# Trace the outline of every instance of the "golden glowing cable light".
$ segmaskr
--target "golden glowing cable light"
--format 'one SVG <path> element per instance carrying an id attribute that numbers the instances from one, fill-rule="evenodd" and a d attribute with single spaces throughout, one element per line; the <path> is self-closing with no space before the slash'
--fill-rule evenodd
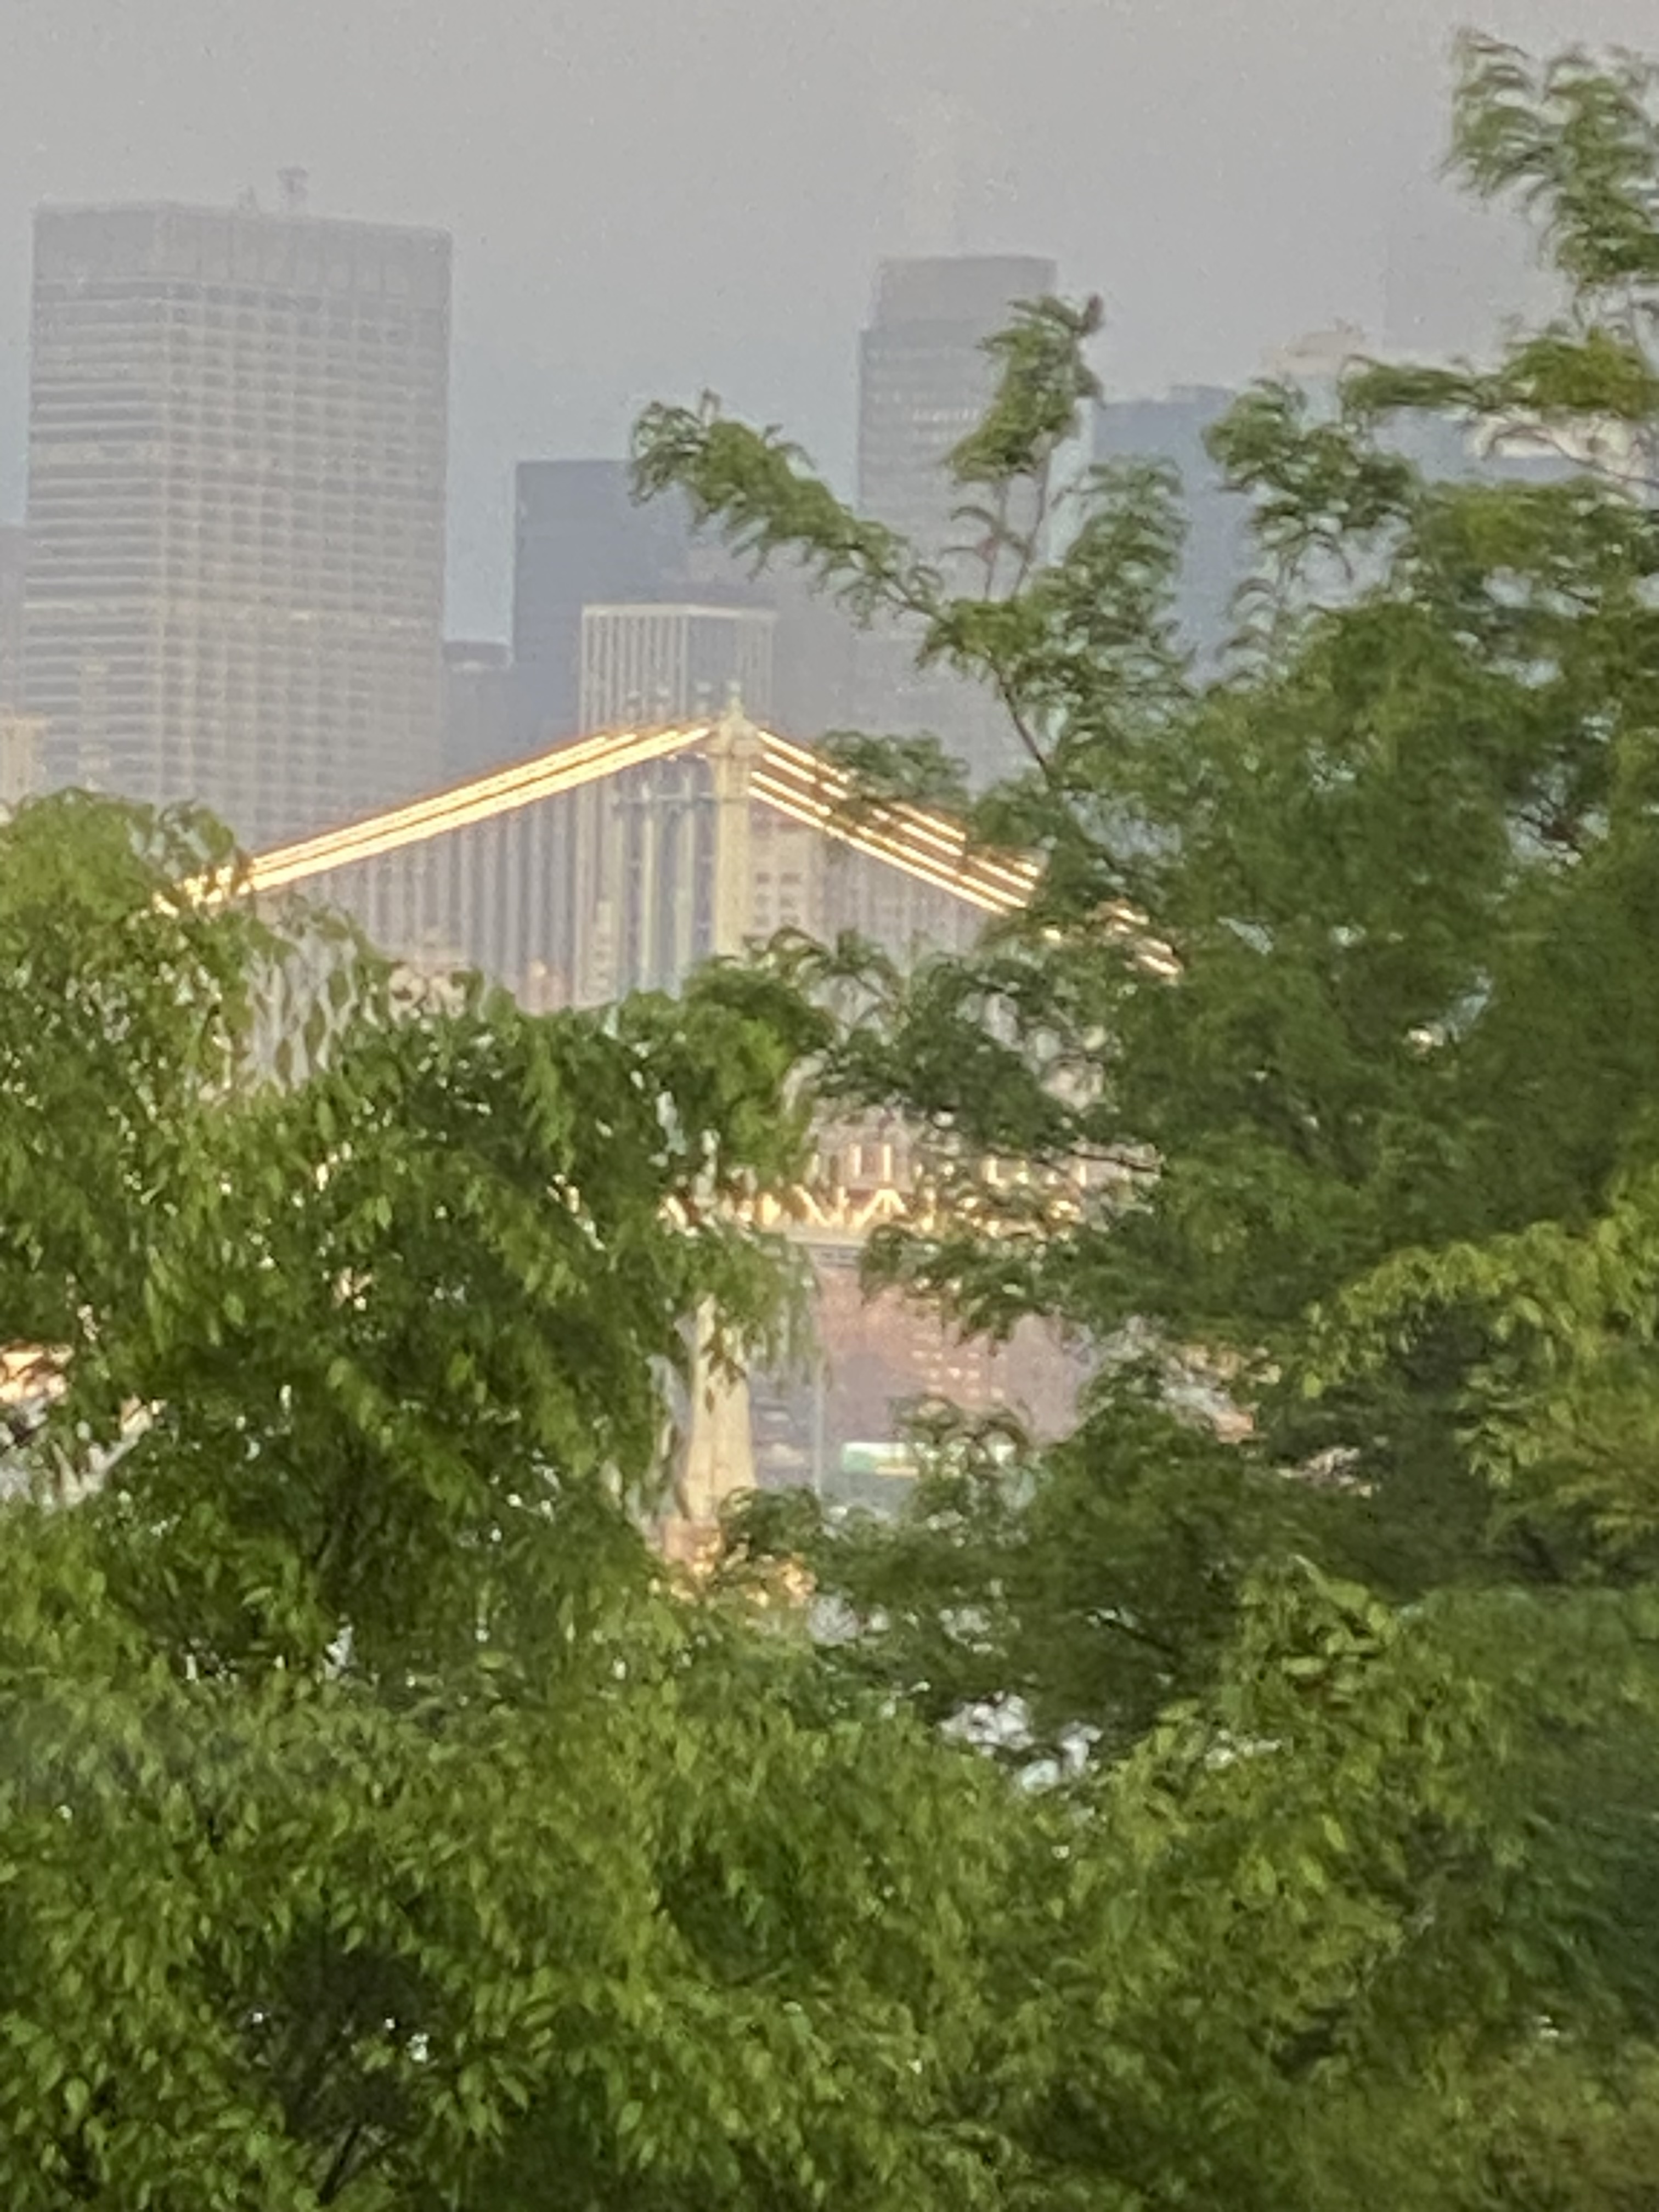
<path id="1" fill-rule="evenodd" d="M 606 732 L 564 744 L 527 761 L 324 833 L 269 850 L 252 858 L 247 886 L 254 892 L 292 887 L 324 874 L 496 818 L 605 777 L 677 754 L 711 736 L 714 725 Z"/>
<path id="2" fill-rule="evenodd" d="M 586 785 L 691 750 L 717 736 L 720 725 L 705 723 L 604 732 L 564 744 L 526 762 L 253 857 L 245 884 L 253 893 L 286 889 L 511 813 Z M 854 776 L 800 744 L 757 729 L 750 793 L 778 811 L 990 914 L 1012 914 L 1028 901 L 1037 878 L 1036 865 L 1024 858 L 970 849 L 962 826 L 943 814 L 904 802 L 861 800 Z"/>
<path id="3" fill-rule="evenodd" d="M 702 722 L 606 732 L 566 742 L 528 760 L 253 857 L 238 886 L 205 878 L 185 889 L 208 903 L 231 895 L 234 888 L 255 894 L 287 889 L 507 815 L 597 781 L 680 755 L 734 731 L 750 746 L 747 794 L 785 815 L 991 915 L 1009 915 L 1027 906 L 1039 882 L 1040 866 L 1030 855 L 973 848 L 959 819 L 911 802 L 869 798 L 851 773 L 799 743 L 750 726 Z M 1137 966 L 1161 980 L 1173 980 L 1181 964 L 1172 949 L 1148 933 L 1147 917 L 1120 902 L 1099 912 L 1110 934 L 1129 944 Z"/>

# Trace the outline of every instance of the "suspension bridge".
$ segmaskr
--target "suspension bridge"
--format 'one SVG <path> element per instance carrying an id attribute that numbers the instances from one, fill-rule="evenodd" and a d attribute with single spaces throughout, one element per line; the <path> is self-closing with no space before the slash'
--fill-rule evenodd
<path id="1" fill-rule="evenodd" d="M 674 987 L 700 958 L 739 952 L 744 942 L 781 926 L 860 927 L 896 951 L 958 940 L 981 918 L 1014 912 L 1030 897 L 1037 873 L 1030 860 L 972 847 L 960 823 L 929 808 L 863 796 L 850 774 L 802 744 L 750 725 L 735 708 L 718 720 L 609 732 L 571 740 L 507 768 L 255 856 L 249 888 L 257 893 L 298 887 L 357 916 L 375 942 L 408 960 L 457 958 L 489 974 L 533 1006 L 603 1004 L 629 988 Z"/>
<path id="2" fill-rule="evenodd" d="M 353 915 L 380 949 L 416 968 L 477 967 L 534 1010 L 605 1004 L 632 988 L 674 988 L 695 964 L 792 925 L 823 939 L 854 928 L 898 957 L 965 943 L 986 920 L 1018 911 L 1037 883 L 1032 860 L 973 846 L 960 822 L 929 807 L 867 795 L 845 769 L 806 745 L 750 723 L 735 703 L 721 718 L 583 735 L 496 771 L 253 856 L 246 886 L 256 896 L 298 890 Z M 872 1228 L 902 1214 L 912 1178 L 901 1134 L 862 1129 L 825 1142 L 810 1182 L 791 1198 L 768 1202 L 765 1223 L 807 1246 L 816 1265 L 845 1267 Z M 726 1497 L 756 1481 L 749 1389 L 699 1360 L 679 1472 L 679 1532 L 706 1529 Z"/>

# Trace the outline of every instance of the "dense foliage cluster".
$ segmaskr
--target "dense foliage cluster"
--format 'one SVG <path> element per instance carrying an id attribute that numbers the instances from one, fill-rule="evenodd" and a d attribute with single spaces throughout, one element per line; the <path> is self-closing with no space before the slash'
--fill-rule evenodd
<path id="1" fill-rule="evenodd" d="M 1096 1347 L 1104 1368 L 1076 1435 L 1014 1465 L 959 1422 L 896 1532 L 757 1508 L 734 1534 L 733 1567 L 782 1543 L 805 1550 L 843 1625 L 825 1662 L 939 1723 L 971 1721 L 1029 1780 L 1054 1856 L 1009 1910 L 1020 1967 L 981 2079 L 1017 2203 L 1048 2206 L 1632 2206 L 1650 2201 L 1659 2146 L 1654 1976 L 1659 1885 L 1659 124 L 1646 71 L 1573 53 L 1547 65 L 1474 38 L 1461 46 L 1453 160 L 1477 192 L 1522 199 L 1561 283 L 1561 317 L 1479 369 L 1356 365 L 1329 393 L 1265 384 L 1218 426 L 1212 450 L 1253 514 L 1259 565 L 1224 672 L 1195 676 L 1173 629 L 1176 489 L 1154 465 L 1103 468 L 1065 495 L 1055 474 L 1091 382 L 1082 356 L 1098 311 L 1034 301 L 1000 344 L 1000 396 L 957 458 L 965 541 L 993 543 L 982 593 L 958 599 L 881 531 L 827 511 L 799 453 L 713 414 L 659 409 L 639 437 L 646 483 L 675 482 L 741 546 L 799 548 L 853 604 L 923 622 L 928 653 L 995 687 L 1024 767 L 977 808 L 980 834 L 1038 852 L 1045 873 L 1029 914 L 903 980 L 848 946 L 795 966 L 858 1007 L 822 1067 L 839 1104 L 904 1115 L 932 1146 L 928 1215 L 883 1239 L 874 1267 L 993 1331 L 1039 1315 Z M 1401 428 L 1425 413 L 1534 465 L 1430 474 Z"/>
<path id="2" fill-rule="evenodd" d="M 920 1726 L 827 1699 L 802 1649 L 674 1598 L 641 1535 L 690 1313 L 715 1316 L 734 1348 L 766 1331 L 780 1296 L 775 1261 L 722 1203 L 794 1170 L 803 1125 L 783 1086 L 814 1019 L 764 978 L 715 972 L 676 1004 L 641 1000 L 610 1018 L 532 1018 L 466 979 L 439 991 L 400 978 L 313 915 L 255 916 L 210 831 L 68 796 L 29 808 L 0 835 L 0 1314 L 58 1383 L 15 1408 L 12 1472 L 37 1484 L 4 1510 L 0 1580 L 0 2187 L 14 2208 L 620 2205 L 942 2201 L 962 2160 L 946 2087 L 975 2017 L 965 1925 L 993 1917 L 1000 1848 L 980 1774 L 939 1758 Z M 951 1860 L 955 1912 L 939 1912 L 933 1869 Z"/>
<path id="3" fill-rule="evenodd" d="M 1217 432 L 1217 453 L 1255 513 L 1261 568 L 1224 672 L 1200 679 L 1172 629 L 1177 489 L 1152 465 L 1055 481 L 1091 379 L 1097 310 L 1035 301 L 999 343 L 999 396 L 956 465 L 985 588 L 956 599 L 912 548 L 844 510 L 788 446 L 707 411 L 652 410 L 638 461 L 757 552 L 794 547 L 861 611 L 921 622 L 930 652 L 995 687 L 1024 766 L 976 805 L 975 830 L 1043 863 L 1030 912 L 902 978 L 851 944 L 706 973 L 677 1001 L 533 1018 L 473 981 L 418 986 L 313 914 L 256 911 L 210 828 L 67 796 L 28 807 L 0 834 L 0 1342 L 35 1347 L 52 1387 L 12 1409 L 0 1580 L 0 2187 L 9 2207 L 354 2212 L 1638 2212 L 1659 2174 L 1659 124 L 1639 69 L 1462 48 L 1455 154 L 1475 190 L 1524 196 L 1565 284 L 1562 319 L 1480 370 L 1356 369 L 1328 400 L 1263 386 Z M 754 1501 L 708 1589 L 672 1589 L 641 1534 L 694 1313 L 742 1350 L 778 1319 L 778 1261 L 731 1203 L 798 1171 L 808 1078 L 836 1110 L 901 1114 L 929 1148 L 931 1204 L 872 1264 L 980 1328 L 1041 1316 L 1091 1346 L 1100 1372 L 1075 1435 L 1042 1453 L 942 1419 L 903 1520 L 825 1525 L 808 1498 Z M 1427 477 L 1394 428 L 1417 410 L 1554 453 L 1550 472 Z M 949 764 L 848 741 L 874 789 L 921 795 Z M 778 1551 L 811 1564 L 823 1635 L 775 1601 Z"/>

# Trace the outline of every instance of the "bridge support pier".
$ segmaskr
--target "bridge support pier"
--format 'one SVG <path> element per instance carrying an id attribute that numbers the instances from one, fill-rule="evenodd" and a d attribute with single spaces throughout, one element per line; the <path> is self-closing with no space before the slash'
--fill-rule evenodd
<path id="1" fill-rule="evenodd" d="M 706 1559 L 717 1539 L 720 1519 L 727 1500 L 755 1486 L 751 1401 L 747 1378 L 716 1362 L 712 1354 L 713 1314 L 707 1307 L 696 1317 L 689 1418 L 676 1489 L 677 1511 L 663 1533 L 668 1555 L 691 1563 Z M 744 950 L 751 917 L 750 836 L 751 774 L 761 741 L 734 694 L 708 746 L 714 800 L 711 953 L 715 958 L 738 957 Z"/>
<path id="2" fill-rule="evenodd" d="M 717 1362 L 713 1352 L 714 1316 L 707 1306 L 698 1315 L 690 1378 L 689 1417 L 674 1492 L 676 1510 L 664 1531 L 664 1547 L 670 1556 L 693 1564 L 707 1557 L 717 1540 L 721 1514 L 729 1499 L 755 1486 L 751 1401 L 747 1378 Z"/>

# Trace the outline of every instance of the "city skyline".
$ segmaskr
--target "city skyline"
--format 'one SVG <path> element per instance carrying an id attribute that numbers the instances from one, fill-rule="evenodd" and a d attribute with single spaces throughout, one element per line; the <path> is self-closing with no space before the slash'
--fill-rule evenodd
<path id="1" fill-rule="evenodd" d="M 585 730 L 653 718 L 645 696 L 592 697 L 585 636 L 598 608 L 655 632 L 666 609 L 748 611 L 775 645 L 736 687 L 752 712 L 805 740 L 851 725 L 938 735 L 979 785 L 1018 765 L 1012 738 L 989 701 L 915 663 L 915 641 L 885 625 L 861 635 L 787 562 L 758 577 L 692 523 L 680 500 L 637 504 L 622 459 L 517 461 L 511 641 L 458 637 L 443 603 L 451 240 L 444 233 L 311 216 L 303 173 L 287 171 L 277 209 L 188 210 L 164 204 L 45 210 L 38 215 L 32 449 L 33 673 L 21 701 L 46 734 L 46 781 L 88 783 L 143 799 L 200 798 L 256 847 L 359 815 Z M 884 259 L 859 343 L 857 506 L 907 538 L 969 592 L 983 587 L 975 556 L 952 548 L 956 501 L 946 464 L 989 398 L 996 373 L 985 345 L 1018 301 L 1058 288 L 1056 265 L 1041 257 L 953 253 Z M 1187 481 L 1201 583 L 1185 578 L 1182 617 L 1193 644 L 1216 650 L 1245 556 L 1237 503 L 1224 498 L 1200 436 L 1230 397 L 1214 386 L 1141 403 L 1108 397 L 1077 449 L 1176 461 Z M 1364 339 L 1346 324 L 1281 348 L 1272 373 L 1322 380 Z M 670 718 L 712 710 L 720 681 L 697 710 L 647 654 Z M 16 571 L 25 533 L 3 532 Z"/>
<path id="2" fill-rule="evenodd" d="M 878 259 L 940 242 L 918 228 L 948 221 L 951 245 L 1054 254 L 1067 284 L 1106 294 L 1109 326 L 1101 360 L 1115 392 L 1238 381 L 1286 337 L 1345 315 L 1379 332 L 1384 320 L 1458 341 L 1492 302 L 1468 299 L 1469 252 L 1431 256 L 1427 303 L 1401 294 L 1412 241 L 1459 225 L 1432 173 L 1444 143 L 1449 17 L 1440 0 L 1406 0 L 1389 11 L 1264 0 L 1243 20 L 1182 0 L 1156 9 L 1043 0 L 1038 37 L 1029 9 L 860 0 L 827 17 L 788 0 L 764 14 L 739 2 L 666 26 L 640 0 L 588 19 L 481 0 L 465 28 L 427 3 L 257 9 L 246 0 L 56 9 L 18 0 L 0 101 L 0 521 L 21 514 L 28 211 L 43 200 L 155 198 L 222 205 L 295 161 L 309 165 L 319 209 L 449 228 L 459 263 L 449 628 L 459 635 L 506 635 L 514 459 L 617 454 L 640 404 L 715 388 L 736 411 L 791 423 L 841 489 L 852 487 L 856 333 Z M 1542 46 L 1643 37 L 1647 0 L 1493 0 L 1479 12 L 1489 28 Z"/>

